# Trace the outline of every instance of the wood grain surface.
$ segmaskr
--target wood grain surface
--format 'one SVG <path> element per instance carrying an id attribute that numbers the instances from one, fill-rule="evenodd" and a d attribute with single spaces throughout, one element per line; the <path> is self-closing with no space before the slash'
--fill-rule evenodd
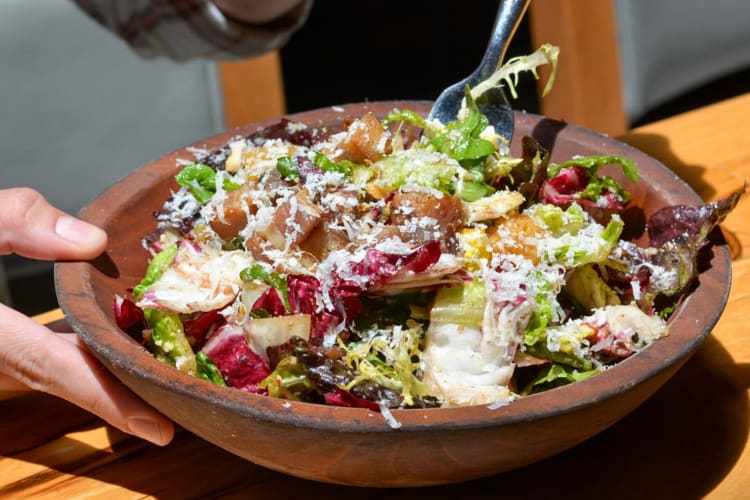
<path id="1" fill-rule="evenodd" d="M 54 397 L 33 393 L 0 398 L 0 498 L 304 498 L 411 499 L 417 494 L 426 498 L 640 498 L 747 498 L 750 487 L 750 400 L 750 343 L 747 338 L 750 297 L 750 203 L 744 198 L 721 227 L 733 246 L 733 284 L 727 308 L 708 340 L 677 374 L 649 400 L 622 421 L 583 444 L 537 464 L 486 479 L 432 488 L 384 490 L 334 486 L 284 476 L 240 459 L 180 429 L 171 445 L 160 448 L 119 432 L 88 413 Z M 750 94 L 739 97 L 633 130 L 620 138 L 662 161 L 688 182 L 707 201 L 717 199 L 742 186 L 750 176 Z M 38 319 L 46 324 L 60 317 L 58 310 Z"/>

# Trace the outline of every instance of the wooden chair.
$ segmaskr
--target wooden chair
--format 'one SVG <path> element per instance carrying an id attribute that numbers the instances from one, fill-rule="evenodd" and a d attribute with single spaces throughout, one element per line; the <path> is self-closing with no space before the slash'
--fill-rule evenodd
<path id="1" fill-rule="evenodd" d="M 283 78 L 281 68 L 279 53 L 276 51 L 268 54 L 245 60 L 230 62 L 223 62 L 218 64 L 218 72 L 222 95 L 225 120 L 227 129 L 265 119 L 283 115 L 286 110 Z"/>
<path id="2" fill-rule="evenodd" d="M 533 47 L 537 47 L 543 43 L 550 43 L 561 47 L 558 70 L 553 90 L 539 101 L 541 114 L 616 136 L 627 130 L 628 124 L 621 85 L 620 66 L 617 54 L 617 41 L 614 27 L 614 6 L 610 0 L 544 0 L 531 2 L 528 13 L 528 18 Z"/>
<path id="3" fill-rule="evenodd" d="M 750 10 L 746 0 L 713 0 L 709 2 L 686 2 L 682 0 L 538 0 L 530 4 L 528 21 L 534 47 L 546 42 L 561 46 L 557 79 L 554 90 L 539 103 L 543 114 L 613 135 L 621 134 L 647 112 L 700 86 L 750 68 Z"/>

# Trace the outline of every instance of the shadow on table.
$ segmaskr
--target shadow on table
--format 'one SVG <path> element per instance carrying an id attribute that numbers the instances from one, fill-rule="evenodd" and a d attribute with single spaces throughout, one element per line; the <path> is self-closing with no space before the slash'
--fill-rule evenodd
<path id="1" fill-rule="evenodd" d="M 750 386 L 750 364 L 737 365 L 717 341 L 709 337 L 700 350 L 659 391 L 631 414 L 603 433 L 572 449 L 541 462 L 489 478 L 458 484 L 418 489 L 369 489 L 328 485 L 285 476 L 246 461 L 178 429 L 174 441 L 163 449 L 134 438 L 125 438 L 115 429 L 111 453 L 63 436 L 81 426 L 102 425 L 99 421 L 84 411 L 51 397 L 31 397 L 21 403 L 0 401 L 0 457 L 14 457 L 33 462 L 59 472 L 83 476 L 157 498 L 213 497 L 298 498 L 312 499 L 351 496 L 361 499 L 412 499 L 417 494 L 434 499 L 449 498 L 609 498 L 701 498 L 714 489 L 734 467 L 747 441 L 749 421 L 747 390 Z M 670 151 L 668 140 L 661 135 L 632 133 L 619 138 L 664 163 L 706 199 L 717 193 L 703 180 L 706 168 L 687 164 Z M 71 455 L 90 458 L 60 464 L 47 454 L 28 451 L 56 437 L 63 440 Z M 55 415 L 56 425 L 34 425 L 49 415 Z"/>
<path id="2" fill-rule="evenodd" d="M 426 498 L 511 498 L 600 499 L 662 498 L 698 499 L 712 491 L 734 467 L 744 448 L 748 434 L 748 403 L 747 390 L 750 386 L 750 364 L 736 365 L 719 342 L 710 337 L 699 351 L 656 393 L 635 411 L 614 426 L 581 445 L 539 463 L 489 478 L 460 484 L 426 488 L 418 493 Z M 414 490 L 350 490 L 359 499 L 413 499 Z M 320 498 L 345 492 L 326 486 L 309 484 L 307 498 Z M 303 488 L 298 483 L 278 481 L 278 492 L 291 494 Z M 721 374 L 715 371 L 718 362 L 726 368 Z M 705 354 L 711 350 L 711 361 Z"/>
<path id="3" fill-rule="evenodd" d="M 641 133 L 635 132 L 622 135 L 618 139 L 638 149 L 659 161 L 685 181 L 705 200 L 710 199 L 718 193 L 705 179 L 707 170 L 704 166 L 686 163 L 683 159 L 677 156 L 670 148 L 669 140 L 664 136 L 657 134 Z"/>
<path id="4" fill-rule="evenodd" d="M 710 337 L 699 351 L 653 396 L 634 412 L 606 431 L 579 446 L 539 463 L 492 477 L 463 483 L 420 489 L 369 489 L 328 485 L 289 477 L 252 464 L 195 437 L 187 431 L 179 430 L 170 446 L 160 448 L 134 438 L 126 438 L 114 431 L 112 452 L 98 450 L 69 438 L 66 444 L 71 455 L 91 458 L 62 465 L 48 454 L 6 449 L 5 455 L 33 461 L 56 471 L 87 477 L 156 498 L 252 497 L 297 498 L 313 499 L 353 496 L 359 499 L 413 499 L 416 493 L 432 499 L 451 498 L 610 498 L 700 498 L 712 490 L 733 468 L 747 440 L 749 419 L 747 390 L 750 386 L 750 365 L 736 365 L 720 343 Z M 33 422 L 26 426 L 16 425 L 14 432 L 34 436 Z M 24 405 L 23 412 L 40 411 L 31 405 Z M 716 366 L 725 367 L 717 373 Z"/>

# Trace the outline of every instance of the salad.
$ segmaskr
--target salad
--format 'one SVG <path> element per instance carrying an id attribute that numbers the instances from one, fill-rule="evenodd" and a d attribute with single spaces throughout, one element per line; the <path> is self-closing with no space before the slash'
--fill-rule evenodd
<path id="1" fill-rule="evenodd" d="M 696 258 L 709 233 L 736 203 L 740 193 L 708 205 L 667 207 L 649 217 L 646 227 L 651 241 L 644 247 L 624 239 L 624 211 L 629 205 L 628 186 L 605 174 L 607 166 L 621 169 L 628 183 L 639 182 L 638 166 L 626 157 L 581 155 L 553 164 L 548 152 L 530 137 L 523 138 L 523 155 L 513 157 L 480 110 L 481 96 L 467 89 L 463 110 L 452 123 L 431 122 L 409 110 L 397 109 L 382 119 L 370 114 L 348 118 L 339 132 L 285 120 L 181 164 L 173 193 L 156 216 L 155 230 L 142 239 L 151 259 L 144 277 L 133 289 L 114 298 L 116 322 L 158 359 L 182 371 L 239 390 L 292 400 L 372 409 L 389 416 L 390 409 L 505 404 L 517 398 L 594 376 L 669 334 L 668 317 L 697 275 Z M 549 49 L 509 63 L 512 71 L 527 70 L 551 61 Z M 494 81 L 510 81 L 505 65 Z"/>

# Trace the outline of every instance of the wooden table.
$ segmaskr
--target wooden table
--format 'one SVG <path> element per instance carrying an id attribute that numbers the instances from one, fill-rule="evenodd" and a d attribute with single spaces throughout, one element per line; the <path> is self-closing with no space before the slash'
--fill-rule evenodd
<path id="1" fill-rule="evenodd" d="M 661 499 L 718 498 L 750 498 L 750 341 L 745 338 L 750 308 L 750 256 L 742 254 L 750 245 L 750 203 L 744 198 L 722 227 L 734 246 L 733 285 L 727 309 L 710 337 L 692 359 L 666 385 L 636 411 L 605 432 L 571 450 L 531 466 L 483 480 L 420 490 L 374 490 L 326 485 L 289 477 L 246 462 L 178 428 L 174 442 L 162 449 L 119 432 L 88 413 L 58 399 L 38 393 L 0 400 L 0 498 L 138 498 L 147 497 L 170 498 L 238 497 L 267 498 L 381 498 L 413 500 L 415 494 L 425 498 L 657 498 Z M 658 158 L 689 182 L 706 201 L 714 200 L 743 185 L 750 176 L 750 94 L 632 130 L 621 139 Z M 56 312 L 38 319 L 45 322 L 60 317 Z"/>

